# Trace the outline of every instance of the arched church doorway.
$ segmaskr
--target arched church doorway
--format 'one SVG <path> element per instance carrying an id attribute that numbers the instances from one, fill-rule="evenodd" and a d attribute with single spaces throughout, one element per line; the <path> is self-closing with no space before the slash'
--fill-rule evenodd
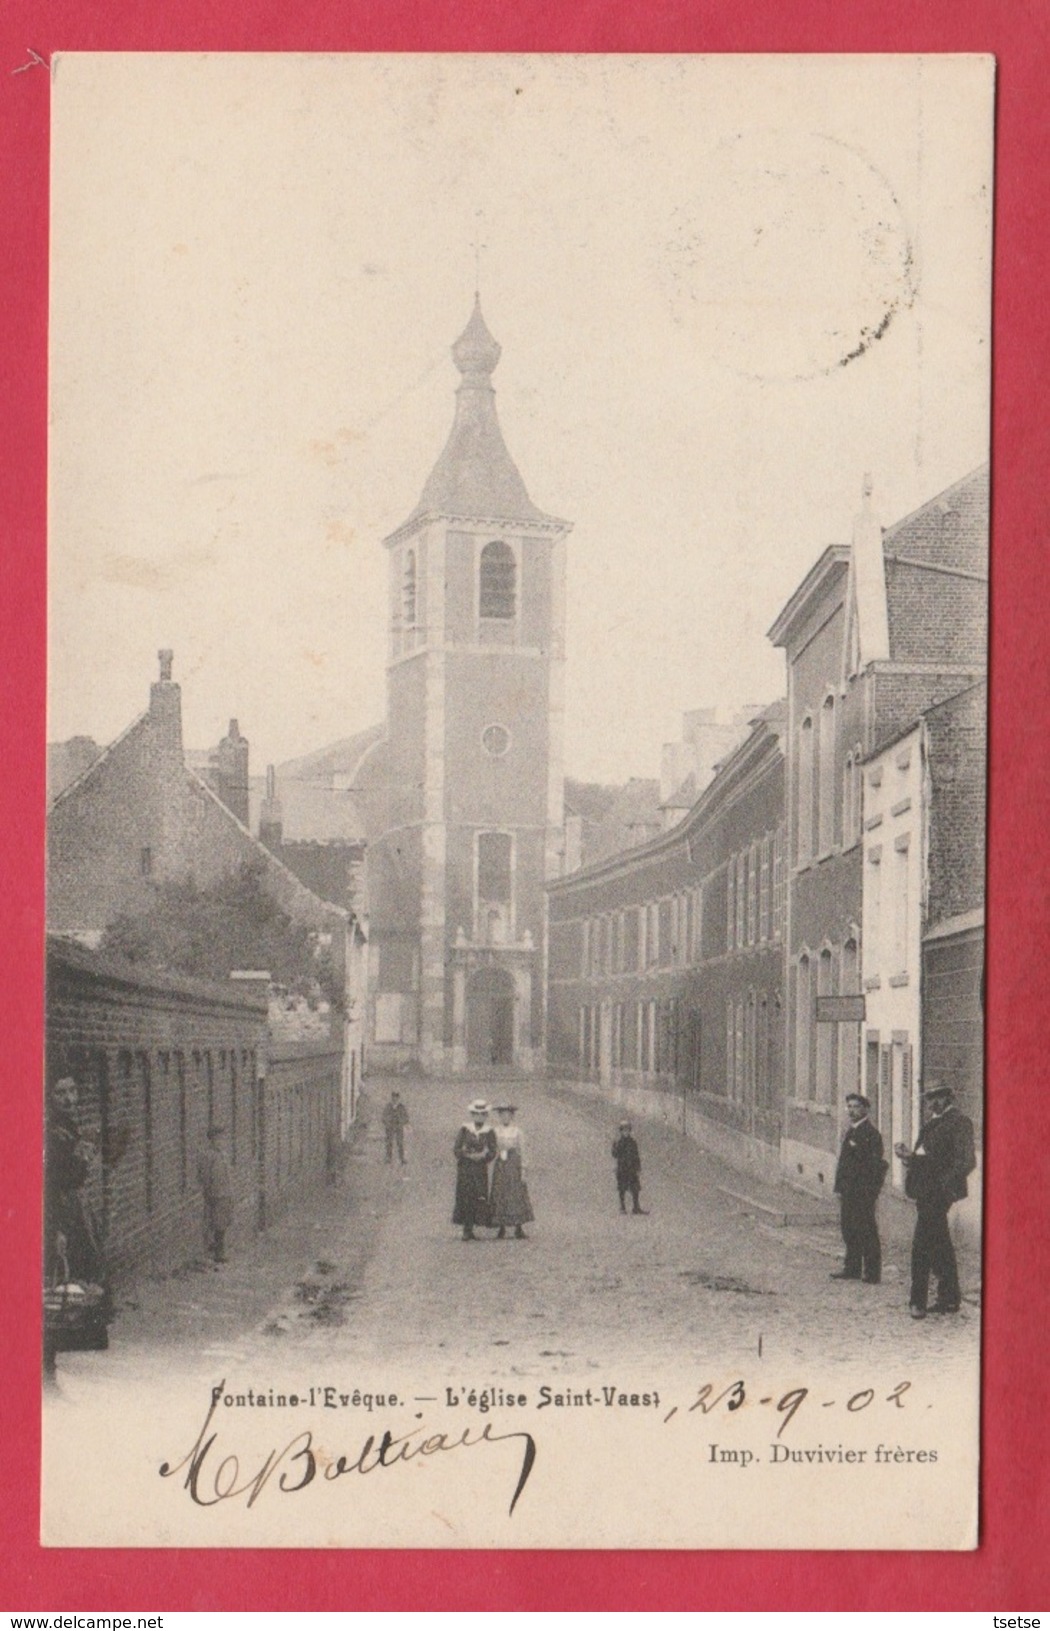
<path id="1" fill-rule="evenodd" d="M 509 970 L 494 967 L 477 970 L 469 979 L 467 990 L 467 1056 L 469 1065 L 480 1067 L 513 1065 L 514 1059 L 514 980 Z"/>

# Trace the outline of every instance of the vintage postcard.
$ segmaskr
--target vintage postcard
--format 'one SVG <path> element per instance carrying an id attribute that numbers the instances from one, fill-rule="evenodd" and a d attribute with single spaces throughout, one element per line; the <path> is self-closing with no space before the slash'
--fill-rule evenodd
<path id="1" fill-rule="evenodd" d="M 994 62 L 979 56 L 72 55 L 53 69 L 49 681 L 42 1536 L 49 1546 L 966 1549 L 978 1541 L 990 296 Z"/>

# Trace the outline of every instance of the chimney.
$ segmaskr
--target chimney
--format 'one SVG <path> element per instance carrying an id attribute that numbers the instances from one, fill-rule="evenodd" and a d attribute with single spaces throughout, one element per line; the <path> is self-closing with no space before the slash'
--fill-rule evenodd
<path id="1" fill-rule="evenodd" d="M 237 719 L 231 718 L 227 734 L 219 744 L 217 752 L 216 790 L 226 805 L 242 824 L 247 827 L 250 823 L 249 790 L 249 743 L 240 733 Z"/>
<path id="2" fill-rule="evenodd" d="M 260 818 L 259 837 L 261 842 L 274 853 L 280 853 L 283 835 L 283 820 L 280 802 L 277 796 L 275 768 L 272 764 L 267 766 L 266 777 L 266 793 L 262 806 Z"/>
<path id="3" fill-rule="evenodd" d="M 850 570 L 859 633 L 860 661 L 865 665 L 873 661 L 887 660 L 890 655 L 887 602 L 882 529 L 872 507 L 872 477 L 866 473 L 863 481 L 861 509 L 854 522 Z"/>
<path id="4" fill-rule="evenodd" d="M 173 650 L 166 648 L 158 651 L 159 667 L 159 679 L 151 685 L 149 715 L 159 745 L 164 753 L 178 758 L 181 766 L 183 751 L 181 709 L 181 691 L 179 685 L 172 681 Z"/>

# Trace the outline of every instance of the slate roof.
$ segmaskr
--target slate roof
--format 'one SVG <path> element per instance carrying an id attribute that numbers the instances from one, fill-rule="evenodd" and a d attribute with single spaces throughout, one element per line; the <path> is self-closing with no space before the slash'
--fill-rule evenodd
<path id="1" fill-rule="evenodd" d="M 530 500 L 522 478 L 506 446 L 498 420 L 491 378 L 502 350 L 489 331 L 481 313 L 478 296 L 466 329 L 452 347 L 453 359 L 463 378 L 457 392 L 454 422 L 448 439 L 425 485 L 419 501 L 405 526 L 429 514 L 511 521 L 557 523 L 557 518 L 545 514 Z"/>

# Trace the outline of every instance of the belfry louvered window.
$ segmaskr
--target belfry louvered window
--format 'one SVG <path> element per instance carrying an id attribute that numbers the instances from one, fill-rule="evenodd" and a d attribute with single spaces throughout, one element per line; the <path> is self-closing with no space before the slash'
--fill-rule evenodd
<path id="1" fill-rule="evenodd" d="M 479 573 L 479 614 L 482 619 L 512 620 L 516 613 L 516 562 L 513 550 L 503 541 L 491 541 L 481 551 Z"/>
<path id="2" fill-rule="evenodd" d="M 415 627 L 417 617 L 417 575 L 415 550 L 408 549 L 405 556 L 402 585 L 402 623 L 407 628 Z"/>

